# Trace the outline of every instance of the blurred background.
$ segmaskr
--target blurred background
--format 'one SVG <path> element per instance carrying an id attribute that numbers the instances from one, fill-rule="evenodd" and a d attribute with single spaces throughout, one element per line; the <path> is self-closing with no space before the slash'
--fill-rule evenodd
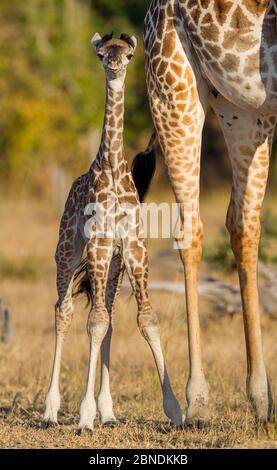
<path id="1" fill-rule="evenodd" d="M 117 37 L 122 32 L 136 35 L 139 39 L 138 51 L 128 70 L 126 91 L 125 148 L 127 157 L 130 162 L 136 153 L 145 148 L 153 127 L 149 110 L 145 79 L 142 33 L 144 18 L 149 2 L 145 0 L 51 0 L 1 0 L 0 5 L 0 192 L 5 197 L 0 200 L 6 208 L 9 202 L 16 210 L 9 209 L 9 226 L 21 202 L 23 214 L 25 209 L 31 210 L 31 201 L 45 207 L 57 225 L 69 189 L 74 178 L 86 172 L 98 149 L 103 119 L 105 92 L 105 82 L 103 70 L 90 43 L 92 35 L 97 31 L 103 34 L 113 31 Z M 233 259 L 226 233 L 223 229 L 231 185 L 231 169 L 224 140 L 215 115 L 210 109 L 207 115 L 203 138 L 201 176 L 201 211 L 207 234 L 205 255 L 215 266 L 219 256 L 219 267 L 234 266 Z M 275 139 L 271 162 L 267 195 L 262 216 L 264 234 L 260 255 L 264 261 L 277 261 L 277 252 L 272 247 L 272 240 L 277 239 L 276 197 L 277 193 L 277 139 Z M 148 198 L 155 201 L 173 200 L 163 156 L 159 156 L 157 170 Z M 7 265 L 14 264 L 15 260 L 11 260 Z M 34 256 L 33 246 L 30 256 Z M 0 250 L 2 258 L 5 250 Z M 4 269 L 2 261 L 0 271 Z M 19 244 L 15 237 L 14 243 Z"/>
<path id="2" fill-rule="evenodd" d="M 103 71 L 90 44 L 91 35 L 98 30 L 102 34 L 113 31 L 117 35 L 122 32 L 135 33 L 140 40 L 137 55 L 128 72 L 126 107 L 126 131 L 125 136 L 127 156 L 131 159 L 136 152 L 144 147 L 152 128 L 145 83 L 142 39 L 143 21 L 149 2 L 145 0 L 31 0 L 25 2 L 16 0 L 0 0 L 0 46 L 1 50 L 0 69 L 0 167 L 1 189 L 5 191 L 13 191 L 15 186 L 23 193 L 52 196 L 57 199 L 72 178 L 87 170 L 89 163 L 97 151 L 103 116 L 105 87 Z M 230 167 L 226 153 L 226 148 L 215 115 L 209 110 L 203 139 L 202 172 L 202 189 L 211 191 L 230 184 Z M 271 163 L 270 188 L 274 191 L 277 175 L 275 146 Z M 161 159 L 158 174 L 159 188 L 166 179 L 166 172 Z"/>
<path id="3" fill-rule="evenodd" d="M 213 277 L 220 280 L 220 288 L 230 294 L 225 303 L 216 289 L 208 300 L 201 298 L 201 319 L 205 366 L 209 383 L 213 391 L 214 427 L 206 432 L 178 433 L 173 430 L 159 431 L 164 418 L 161 412 L 159 382 L 153 372 L 152 360 L 136 326 L 136 304 L 125 289 L 119 299 L 116 308 L 112 370 L 112 385 L 116 414 L 127 419 L 115 432 L 98 426 L 93 440 L 88 436 L 79 440 L 73 433 L 85 384 L 87 362 L 86 313 L 82 302 L 77 310 L 65 349 L 61 381 L 63 399 L 60 417 L 63 428 L 44 433 L 39 427 L 50 375 L 54 341 L 54 305 L 57 299 L 55 283 L 56 269 L 54 259 L 60 217 L 65 198 L 74 178 L 87 170 L 98 149 L 104 110 L 105 86 L 103 70 L 90 44 L 91 37 L 97 31 L 102 34 L 109 32 L 136 34 L 140 40 L 136 56 L 128 69 L 126 94 L 125 149 L 129 161 L 147 144 L 152 128 L 145 83 L 142 37 L 143 21 L 150 0 L 0 0 L 0 379 L 0 447 L 116 447 L 193 447 L 274 446 L 277 441 L 276 431 L 258 438 L 244 395 L 245 353 L 237 275 L 233 256 L 224 225 L 231 184 L 231 171 L 224 141 L 214 114 L 209 109 L 203 139 L 201 177 L 201 215 L 204 225 L 204 247 L 200 278 L 202 285 Z M 188 368 L 184 299 L 183 273 L 178 254 L 172 247 L 173 240 L 148 240 L 151 301 L 161 320 L 164 345 L 174 388 L 184 410 L 184 386 Z M 277 390 L 276 378 L 277 258 L 277 142 L 275 138 L 267 194 L 262 215 L 263 236 L 260 251 L 260 285 L 265 352 L 269 375 L 273 380 L 273 392 Z M 155 177 L 148 195 L 148 201 L 174 201 L 164 163 L 160 156 Z M 7 305 L 10 312 L 9 334 L 4 337 L 6 308 L 2 305 Z"/>

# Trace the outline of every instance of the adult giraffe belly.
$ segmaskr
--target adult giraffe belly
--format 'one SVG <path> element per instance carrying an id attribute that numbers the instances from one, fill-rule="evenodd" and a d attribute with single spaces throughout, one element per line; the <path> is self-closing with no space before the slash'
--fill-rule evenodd
<path id="1" fill-rule="evenodd" d="M 275 0 L 263 0 L 259 1 L 249 0 L 219 0 L 205 1 L 196 0 L 192 2 L 180 1 L 179 5 L 185 28 L 198 58 L 203 74 L 213 86 L 219 92 L 230 101 L 243 108 L 277 111 L 277 6 Z"/>

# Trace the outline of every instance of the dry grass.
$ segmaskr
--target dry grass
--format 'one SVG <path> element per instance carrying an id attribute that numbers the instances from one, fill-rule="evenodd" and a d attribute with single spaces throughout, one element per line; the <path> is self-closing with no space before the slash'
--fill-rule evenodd
<path id="1" fill-rule="evenodd" d="M 5 257 L 16 265 L 25 266 L 29 259 L 37 261 L 37 275 L 24 279 L 13 276 L 1 280 L 1 296 L 11 307 L 13 315 L 14 339 L 10 344 L 0 346 L 0 447 L 68 448 L 171 448 L 258 447 L 277 447 L 277 430 L 271 425 L 267 430 L 257 429 L 245 397 L 244 387 L 245 377 L 245 353 L 242 322 L 240 317 L 226 318 L 216 321 L 205 321 L 205 313 L 202 308 L 202 339 L 207 376 L 211 393 L 211 424 L 207 429 L 178 431 L 172 428 L 162 413 L 161 394 L 151 355 L 136 326 L 136 310 L 134 301 L 122 293 L 118 301 L 112 350 L 111 385 L 115 411 L 120 423 L 114 428 L 103 427 L 97 422 L 94 434 L 85 433 L 78 438 L 74 433 L 78 417 L 78 409 L 85 387 L 88 346 L 88 340 L 85 332 L 86 314 L 80 303 L 77 308 L 73 323 L 64 351 L 64 359 L 61 378 L 62 404 L 59 429 L 40 430 L 44 398 L 50 376 L 54 342 L 53 307 L 56 299 L 53 255 L 57 236 L 57 219 L 48 208 L 34 202 L 15 204 L 12 200 L 0 205 L 1 230 L 0 235 L 0 247 L 5 246 Z M 184 386 L 187 378 L 188 364 L 183 298 L 162 294 L 152 294 L 153 305 L 160 315 L 164 348 L 173 386 L 182 405 L 185 410 Z M 267 365 L 275 393 L 277 382 L 277 325 L 273 320 L 263 317 L 264 346 Z M 219 211 L 213 211 L 210 216 L 203 206 L 204 219 L 210 220 L 214 230 Z M 164 272 L 159 275 L 170 277 L 172 273 Z M 158 248 L 153 245 L 150 250 L 152 254 Z M 226 203 L 221 203 L 223 213 Z"/>

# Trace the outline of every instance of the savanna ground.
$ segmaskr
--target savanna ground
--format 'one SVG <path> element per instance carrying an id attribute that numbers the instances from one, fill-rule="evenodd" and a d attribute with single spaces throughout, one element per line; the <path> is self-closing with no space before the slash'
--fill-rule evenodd
<path id="1" fill-rule="evenodd" d="M 87 313 L 82 302 L 78 303 L 70 332 L 65 345 L 61 378 L 62 403 L 59 418 L 60 424 L 58 428 L 44 430 L 40 428 L 45 396 L 50 378 L 54 344 L 54 313 L 53 306 L 56 300 L 54 253 L 57 237 L 58 218 L 50 206 L 39 201 L 2 199 L 0 204 L 1 296 L 11 308 L 13 321 L 13 340 L 7 344 L 0 344 L 0 448 L 205 448 L 242 447 L 277 448 L 277 430 L 272 424 L 266 429 L 257 429 L 245 395 L 245 351 L 242 320 L 240 315 L 218 319 L 208 320 L 205 305 L 201 304 L 202 341 L 206 374 L 210 386 L 211 404 L 211 422 L 208 428 L 201 430 L 174 430 L 162 412 L 161 393 L 151 354 L 136 325 L 136 308 L 134 300 L 128 292 L 123 292 L 117 302 L 112 348 L 111 385 L 115 413 L 119 420 L 118 425 L 112 428 L 101 426 L 97 420 L 93 435 L 85 432 L 80 436 L 73 435 L 77 424 L 79 405 L 84 393 L 87 372 L 88 342 L 86 331 Z M 188 371 L 187 334 L 183 296 L 153 292 L 151 296 L 153 305 L 160 316 L 163 346 L 173 386 L 184 412 L 186 403 L 184 390 Z M 202 200 L 202 216 L 205 226 L 205 243 L 211 243 L 223 224 L 227 205 L 227 193 L 216 196 L 209 195 Z M 262 314 L 262 321 L 265 357 L 275 397 L 277 381 L 277 322 Z M 170 241 L 150 242 L 150 253 L 150 280 L 158 279 L 181 280 L 183 275 L 176 269 L 151 267 L 151 259 L 172 246 Z M 228 281 L 237 282 L 235 277 L 229 277 Z M 176 267 L 180 263 L 175 253 Z"/>

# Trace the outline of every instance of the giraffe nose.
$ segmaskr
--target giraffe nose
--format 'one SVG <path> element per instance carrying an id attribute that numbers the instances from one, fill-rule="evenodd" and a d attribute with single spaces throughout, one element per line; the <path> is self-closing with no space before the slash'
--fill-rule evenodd
<path id="1" fill-rule="evenodd" d="M 121 68 L 122 64 L 121 65 L 120 61 L 110 60 L 108 63 L 108 67 L 109 69 L 115 71 L 113 70 L 117 70 Z"/>

